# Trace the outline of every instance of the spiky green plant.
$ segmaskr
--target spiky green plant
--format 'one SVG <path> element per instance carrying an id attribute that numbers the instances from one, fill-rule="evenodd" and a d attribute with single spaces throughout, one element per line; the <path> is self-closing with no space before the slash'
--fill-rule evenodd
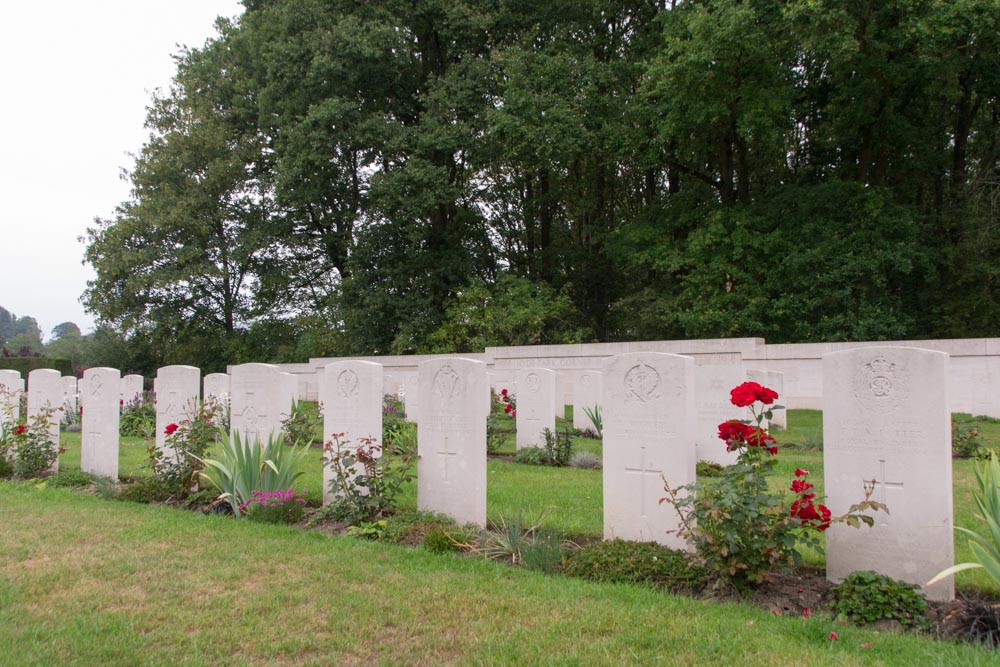
<path id="1" fill-rule="evenodd" d="M 969 547 L 978 562 L 969 562 L 957 564 L 944 570 L 926 584 L 929 586 L 953 574 L 967 569 L 984 568 L 992 579 L 1000 585 L 1000 461 L 994 452 L 981 468 L 977 466 L 975 472 L 980 491 L 973 495 L 980 512 L 975 517 L 987 525 L 988 533 L 987 538 L 962 526 L 955 529 L 969 535 Z"/>
<path id="2" fill-rule="evenodd" d="M 206 467 L 200 474 L 210 484 L 221 492 L 219 497 L 227 501 L 237 517 L 241 515 L 240 505 L 248 502 L 253 496 L 254 491 L 269 493 L 292 488 L 302 473 L 299 468 L 307 453 L 306 445 L 293 447 L 285 445 L 282 437 L 269 436 L 267 443 L 260 443 L 257 438 L 241 437 L 240 433 L 234 433 L 232 444 L 227 444 L 223 433 L 219 459 L 200 459 Z"/>
<path id="3" fill-rule="evenodd" d="M 592 409 L 588 407 L 583 407 L 584 412 L 593 425 L 598 437 L 599 438 L 603 438 L 603 420 L 600 405 L 596 404 Z"/>

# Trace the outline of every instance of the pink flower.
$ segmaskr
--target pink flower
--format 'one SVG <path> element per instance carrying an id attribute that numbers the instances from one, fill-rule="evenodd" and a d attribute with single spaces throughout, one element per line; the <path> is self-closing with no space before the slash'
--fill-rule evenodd
<path id="1" fill-rule="evenodd" d="M 839 637 L 838 635 L 835 631 L 831 631 L 828 636 L 828 639 L 832 641 L 832 640 L 836 640 L 840 638 Z"/>

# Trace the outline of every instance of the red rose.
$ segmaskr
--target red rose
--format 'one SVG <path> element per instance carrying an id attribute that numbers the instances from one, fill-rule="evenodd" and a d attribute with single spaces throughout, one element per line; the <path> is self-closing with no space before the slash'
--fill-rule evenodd
<path id="1" fill-rule="evenodd" d="M 757 394 L 757 400 L 766 405 L 770 405 L 778 398 L 778 394 L 776 392 L 769 388 L 761 386 Z"/>
<path id="2" fill-rule="evenodd" d="M 814 486 L 805 481 L 796 479 L 791 484 L 790 490 L 796 493 L 801 493 L 809 489 L 813 488 Z"/>
<path id="3" fill-rule="evenodd" d="M 774 438 L 763 431 L 758 429 L 751 429 L 751 433 L 746 438 L 749 446 L 754 447 L 764 447 L 768 448 L 772 446 L 771 443 L 775 442 Z"/>
<path id="4" fill-rule="evenodd" d="M 172 435 L 178 429 L 178 425 L 175 423 L 169 423 L 164 429 L 165 435 Z"/>
<path id="5" fill-rule="evenodd" d="M 738 407 L 748 407 L 757 400 L 757 396 L 758 390 L 762 388 L 757 382 L 745 382 L 731 390 L 731 402 Z"/>
<path id="6" fill-rule="evenodd" d="M 505 396 L 508 394 L 508 390 L 505 388 L 501 390 L 501 395 Z"/>
<path id="7" fill-rule="evenodd" d="M 16 428 L 16 435 L 20 435 L 24 434 L 25 430 L 26 430 L 24 425 L 19 424 Z"/>
<path id="8" fill-rule="evenodd" d="M 778 447 L 774 446 L 772 447 L 767 448 L 768 453 L 771 455 L 777 455 L 778 451 Z"/>
<path id="9" fill-rule="evenodd" d="M 802 476 L 806 476 L 810 473 L 808 471 L 800 468 L 799 468 L 795 470 L 795 476 L 800 477 Z"/>
<path id="10" fill-rule="evenodd" d="M 511 413 L 513 417 L 516 417 L 516 410 L 513 410 L 512 413 Z"/>
<path id="11" fill-rule="evenodd" d="M 738 421 L 733 420 L 722 423 L 718 425 L 718 437 L 728 443 L 734 441 L 738 441 L 741 443 L 747 439 L 754 429 L 750 426 Z"/>
<path id="12" fill-rule="evenodd" d="M 508 414 L 512 411 L 512 405 L 508 403 L 505 407 L 504 409 L 505 413 L 509 413 Z"/>

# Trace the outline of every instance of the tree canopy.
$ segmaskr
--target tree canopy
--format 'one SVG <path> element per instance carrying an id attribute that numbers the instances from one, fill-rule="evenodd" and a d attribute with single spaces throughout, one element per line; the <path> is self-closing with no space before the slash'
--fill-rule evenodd
<path id="1" fill-rule="evenodd" d="M 147 122 L 151 135 L 131 173 L 132 196 L 88 232 L 87 259 L 97 270 L 84 301 L 106 327 L 150 352 L 150 362 L 188 362 L 211 368 L 246 360 L 294 361 L 317 355 L 398 353 L 472 349 L 486 344 L 631 340 L 754 335 L 778 342 L 994 335 L 1000 325 L 998 206 L 1000 195 L 1000 19 L 994 0 L 432 0 L 246 0 L 242 17 L 219 23 L 217 38 L 180 54 L 174 85 L 153 100 Z"/>

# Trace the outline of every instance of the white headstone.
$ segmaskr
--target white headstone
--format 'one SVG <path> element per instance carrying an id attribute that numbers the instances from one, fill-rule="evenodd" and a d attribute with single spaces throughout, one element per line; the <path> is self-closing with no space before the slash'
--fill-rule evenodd
<path id="1" fill-rule="evenodd" d="M 517 383 L 516 398 L 516 449 L 530 447 L 542 447 L 545 443 L 543 432 L 547 428 L 555 435 L 555 408 L 556 372 L 545 369 L 526 369 L 518 371 L 516 378 Z"/>
<path id="2" fill-rule="evenodd" d="M 49 442 L 52 449 L 58 450 L 60 445 L 59 436 L 63 410 L 63 386 L 60 372 L 52 369 L 35 369 L 30 372 L 28 376 L 27 417 L 30 424 L 37 418 L 41 418 L 48 409 L 52 411 L 47 417 Z M 53 473 L 58 470 L 58 456 L 50 469 Z"/>
<path id="3" fill-rule="evenodd" d="M 663 353 L 638 352 L 619 355 L 605 360 L 602 373 L 602 404 L 604 420 L 603 479 L 605 540 L 617 538 L 639 541 L 653 541 L 675 548 L 687 548 L 686 542 L 674 532 L 680 527 L 679 515 L 669 506 L 658 502 L 665 495 L 663 478 L 672 488 L 695 482 L 694 407 L 693 391 L 695 367 L 693 358 Z"/>
<path id="4" fill-rule="evenodd" d="M 24 381 L 18 371 L 4 369 L 0 371 L 0 423 L 6 423 L 9 417 L 15 424 L 20 416 L 20 397 L 24 390 Z"/>
<path id="5" fill-rule="evenodd" d="M 81 470 L 97 475 L 109 477 L 117 483 L 118 475 L 120 402 L 121 398 L 121 376 L 117 369 L 99 367 L 89 369 L 84 372 L 81 393 L 83 397 L 81 464 Z"/>
<path id="6" fill-rule="evenodd" d="M 169 459 L 174 456 L 173 448 L 167 447 L 165 429 L 170 424 L 177 424 L 196 415 L 199 407 L 200 371 L 197 367 L 182 365 L 173 365 L 159 368 L 154 381 L 154 392 L 156 403 L 156 446 Z"/>
<path id="7" fill-rule="evenodd" d="M 65 409 L 71 411 L 74 416 L 79 415 L 78 382 L 76 376 L 64 376 L 61 381 L 62 383 L 64 403 L 63 404 Z"/>
<path id="8" fill-rule="evenodd" d="M 279 415 L 280 420 L 288 419 L 292 411 L 292 403 L 298 401 L 298 379 L 296 375 L 289 373 L 282 372 L 280 379 L 280 390 L 281 394 L 280 398 Z"/>
<path id="9" fill-rule="evenodd" d="M 694 378 L 694 399 L 697 418 L 695 437 L 698 460 L 704 460 L 723 465 L 730 465 L 736 462 L 738 453 L 726 451 L 726 445 L 718 436 L 718 425 L 726 421 L 748 419 L 748 409 L 734 406 L 731 401 L 731 390 L 747 380 L 747 373 L 742 365 L 728 364 L 696 366 Z"/>
<path id="10" fill-rule="evenodd" d="M 223 409 L 229 399 L 230 387 L 230 378 L 228 374 L 224 373 L 213 373 L 205 376 L 203 380 L 203 396 L 205 401 L 212 399 L 216 400 Z"/>
<path id="11" fill-rule="evenodd" d="M 403 395 L 404 413 L 407 420 L 414 423 L 418 423 L 419 401 L 419 388 L 418 375 L 413 373 L 407 373 L 401 378 L 400 389 Z"/>
<path id="12" fill-rule="evenodd" d="M 574 396 L 573 427 L 580 430 L 595 429 L 594 425 L 588 416 L 584 408 L 592 411 L 600 404 L 601 396 L 601 374 L 597 371 L 585 371 L 578 374 L 576 380 L 574 388 Z"/>
<path id="13" fill-rule="evenodd" d="M 784 406 L 785 402 L 784 391 L 784 373 L 779 371 L 767 371 L 767 386 L 774 390 L 779 397 L 774 404 Z M 786 408 L 782 407 L 777 409 L 772 409 L 772 418 L 770 421 L 771 426 L 781 429 L 787 429 L 787 413 Z"/>
<path id="14" fill-rule="evenodd" d="M 143 397 L 144 378 L 140 375 L 130 374 L 121 378 L 121 393 L 120 397 L 122 406 L 126 406 L 132 403 L 141 402 Z"/>
<path id="15" fill-rule="evenodd" d="M 484 527 L 486 520 L 486 422 L 489 412 L 489 394 L 486 375 L 486 365 L 482 362 L 459 358 L 444 358 L 425 361 L 419 364 L 418 384 L 421 397 L 420 425 L 418 431 L 418 508 L 423 511 L 439 512 L 450 516 L 460 524 L 474 523 Z"/>
<path id="16" fill-rule="evenodd" d="M 333 441 L 332 434 L 343 434 L 341 444 L 348 448 L 355 448 L 362 445 L 362 438 L 372 438 L 377 445 L 382 446 L 382 414 L 383 368 L 381 364 L 363 361 L 340 361 L 325 365 L 320 377 L 320 399 L 324 421 L 323 442 Z M 324 503 L 329 502 L 335 494 L 330 490 L 330 483 L 333 478 L 331 466 L 324 466 L 323 485 Z"/>
<path id="17" fill-rule="evenodd" d="M 279 415 L 279 408 L 284 398 L 281 388 L 281 371 L 277 366 L 269 364 L 250 363 L 234 366 L 231 370 L 230 401 L 231 409 L 231 434 L 238 433 L 242 439 L 257 440 L 266 443 L 270 437 L 278 437 L 281 431 L 281 419 Z"/>
<path id="18" fill-rule="evenodd" d="M 835 524 L 827 532 L 827 577 L 836 582 L 855 570 L 873 570 L 920 586 L 953 563 L 952 471 L 948 379 L 949 356 L 945 353 L 914 348 L 879 346 L 823 354 L 824 414 L 824 468 L 827 505 L 835 516 L 846 512 L 851 504 L 863 499 L 865 484 L 874 481 L 873 500 L 886 503 L 891 513 L 875 512 L 875 527 L 857 529 Z M 923 590 L 930 599 L 949 600 L 955 596 L 952 577 Z"/>

